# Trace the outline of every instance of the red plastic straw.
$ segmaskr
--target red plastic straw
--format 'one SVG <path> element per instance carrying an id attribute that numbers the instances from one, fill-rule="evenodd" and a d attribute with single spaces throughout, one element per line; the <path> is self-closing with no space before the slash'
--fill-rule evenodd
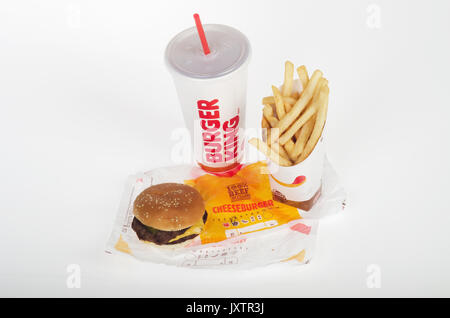
<path id="1" fill-rule="evenodd" d="M 197 13 L 193 15 L 196 25 L 197 29 L 201 42 L 203 49 L 205 55 L 207 55 L 211 52 L 210 51 L 206 38 L 203 27 L 201 23 L 199 15 Z"/>

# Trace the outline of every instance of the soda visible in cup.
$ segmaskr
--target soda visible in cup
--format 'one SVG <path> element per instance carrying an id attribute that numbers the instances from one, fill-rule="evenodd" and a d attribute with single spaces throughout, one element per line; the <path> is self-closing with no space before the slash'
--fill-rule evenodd
<path id="1" fill-rule="evenodd" d="M 220 172 L 232 169 L 239 165 L 244 152 L 244 134 L 247 76 L 247 68 L 251 51 L 248 39 L 239 31 L 229 26 L 214 24 L 205 24 L 204 28 L 210 51 L 206 56 L 204 52 L 195 27 L 190 28 L 176 35 L 168 44 L 165 54 L 165 61 L 173 77 L 186 125 L 191 133 L 195 160 L 205 170 L 213 172 Z"/>

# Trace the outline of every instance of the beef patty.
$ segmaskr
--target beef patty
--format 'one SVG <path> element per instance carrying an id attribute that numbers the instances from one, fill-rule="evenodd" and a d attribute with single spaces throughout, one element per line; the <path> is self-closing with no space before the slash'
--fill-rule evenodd
<path id="1" fill-rule="evenodd" d="M 139 239 L 145 241 L 152 242 L 159 245 L 172 245 L 184 242 L 198 236 L 198 234 L 192 234 L 179 239 L 175 241 L 169 242 L 169 241 L 178 236 L 186 232 L 188 228 L 176 231 L 165 231 L 146 226 L 135 217 L 134 216 L 132 223 L 132 228 L 136 233 Z M 203 223 L 205 223 L 207 219 L 207 213 L 206 210 L 203 216 Z"/>

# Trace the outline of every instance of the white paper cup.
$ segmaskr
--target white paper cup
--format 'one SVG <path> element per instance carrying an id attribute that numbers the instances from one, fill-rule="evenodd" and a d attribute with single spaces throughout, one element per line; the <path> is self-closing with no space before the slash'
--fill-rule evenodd
<path id="1" fill-rule="evenodd" d="M 309 210 L 317 200 L 320 195 L 321 183 L 325 154 L 324 143 L 326 132 L 326 124 L 320 138 L 310 155 L 302 162 L 296 165 L 287 167 L 280 166 L 269 159 L 268 166 L 270 173 L 269 179 L 275 198 L 290 205 L 295 206 L 304 210 Z M 301 85 L 299 79 L 294 82 L 294 90 L 301 91 Z"/>
<path id="2" fill-rule="evenodd" d="M 190 28 L 176 35 L 167 46 L 165 57 L 166 63 L 173 77 L 186 125 L 191 134 L 195 160 L 204 168 L 211 171 L 221 171 L 230 169 L 239 164 L 243 155 L 243 150 L 247 79 L 247 68 L 250 56 L 250 45 L 246 37 L 236 29 L 224 25 L 207 24 L 203 27 L 212 53 L 204 55 L 196 28 Z"/>

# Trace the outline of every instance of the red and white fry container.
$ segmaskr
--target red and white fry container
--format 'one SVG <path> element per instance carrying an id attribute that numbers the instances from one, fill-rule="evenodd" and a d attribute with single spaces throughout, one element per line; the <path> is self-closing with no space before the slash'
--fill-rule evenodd
<path id="1" fill-rule="evenodd" d="M 268 158 L 268 166 L 270 174 L 269 178 L 274 197 L 278 200 L 299 208 L 306 210 L 310 210 L 319 197 L 321 192 L 322 177 L 324 168 L 325 152 L 325 146 L 326 124 L 319 139 L 319 140 L 310 155 L 303 161 L 295 165 L 286 167 L 279 165 Z M 302 88 L 299 80 L 295 80 L 293 87 L 294 91 L 301 92 Z"/>

